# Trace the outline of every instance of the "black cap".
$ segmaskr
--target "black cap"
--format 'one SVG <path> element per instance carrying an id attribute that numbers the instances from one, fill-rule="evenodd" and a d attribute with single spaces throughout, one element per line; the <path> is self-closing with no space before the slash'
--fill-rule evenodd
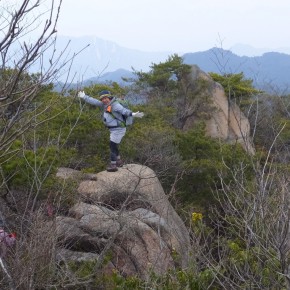
<path id="1" fill-rule="evenodd" d="M 99 93 L 99 98 L 100 100 L 105 97 L 110 97 L 111 95 L 110 91 L 106 90 L 104 90 Z"/>

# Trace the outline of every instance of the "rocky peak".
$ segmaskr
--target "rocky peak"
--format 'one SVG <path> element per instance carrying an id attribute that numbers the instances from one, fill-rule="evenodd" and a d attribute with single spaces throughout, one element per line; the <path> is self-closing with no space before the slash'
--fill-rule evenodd
<path id="1" fill-rule="evenodd" d="M 250 124 L 248 119 L 240 109 L 237 104 L 229 101 L 222 86 L 214 81 L 210 76 L 201 70 L 195 64 L 191 68 L 191 73 L 189 76 L 189 81 L 193 86 L 197 79 L 202 79 L 207 81 L 209 89 L 207 93 L 209 94 L 209 102 L 212 107 L 210 116 L 206 121 L 206 134 L 211 137 L 220 139 L 229 143 L 233 144 L 237 142 L 242 145 L 246 152 L 252 155 L 255 151 L 250 134 Z M 190 117 L 187 121 L 184 127 L 185 130 L 190 128 L 194 122 L 200 121 L 195 117 Z"/>
<path id="2" fill-rule="evenodd" d="M 69 211 L 69 216 L 57 216 L 57 235 L 63 246 L 59 250 L 58 258 L 63 261 L 96 260 L 99 264 L 109 252 L 111 259 L 106 266 L 106 271 L 117 271 L 125 276 L 137 274 L 146 279 L 151 270 L 160 275 L 177 266 L 186 267 L 188 263 L 188 254 L 190 241 L 188 230 L 169 202 L 159 181 L 154 172 L 149 167 L 133 164 L 129 164 L 113 173 L 104 171 L 92 176 L 84 176 L 78 187 L 80 201 L 71 207 Z M 80 176 L 82 172 L 61 168 L 56 176 L 67 180 Z"/>

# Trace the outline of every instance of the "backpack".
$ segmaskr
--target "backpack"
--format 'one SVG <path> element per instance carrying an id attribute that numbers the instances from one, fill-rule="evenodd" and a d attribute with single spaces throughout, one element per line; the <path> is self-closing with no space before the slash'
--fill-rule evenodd
<path id="1" fill-rule="evenodd" d="M 123 123 L 125 125 L 122 127 L 125 127 L 133 124 L 133 116 L 130 116 L 122 115 L 122 119 L 124 120 L 119 120 L 112 112 L 107 110 L 107 112 L 109 112 L 113 117 L 113 118 L 117 119 Z M 114 102 L 118 102 L 119 103 L 125 108 L 130 110 L 130 105 L 128 101 L 124 99 L 118 98 L 116 98 Z"/>

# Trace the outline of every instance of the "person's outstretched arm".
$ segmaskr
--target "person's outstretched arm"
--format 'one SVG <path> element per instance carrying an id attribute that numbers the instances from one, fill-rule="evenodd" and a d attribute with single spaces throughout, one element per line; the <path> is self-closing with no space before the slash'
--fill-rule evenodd
<path id="1" fill-rule="evenodd" d="M 78 97 L 88 103 L 95 106 L 102 107 L 104 106 L 102 102 L 85 94 L 85 92 L 84 91 L 80 91 L 78 94 Z"/>
<path id="2" fill-rule="evenodd" d="M 144 114 L 143 112 L 133 112 L 130 110 L 121 105 L 122 104 L 116 103 L 116 105 L 114 107 L 114 111 L 118 112 L 122 115 L 129 116 L 138 117 L 136 118 L 141 118 L 145 115 Z"/>

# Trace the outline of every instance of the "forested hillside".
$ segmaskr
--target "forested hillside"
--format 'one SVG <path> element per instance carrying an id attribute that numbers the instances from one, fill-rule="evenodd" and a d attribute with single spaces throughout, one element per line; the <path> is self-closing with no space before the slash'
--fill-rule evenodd
<path id="1" fill-rule="evenodd" d="M 43 33 L 33 45 L 23 45 L 13 66 L 6 60 L 15 55 L 10 45 L 22 35 L 15 30 L 20 16 L 28 14 L 38 6 L 27 7 L 29 1 L 24 1 L 25 5 L 21 7 L 18 14 L 10 14 L 9 22 L 15 25 L 4 25 L 3 30 L 7 36 L 0 41 L 2 61 L 0 76 L 0 215 L 2 226 L 9 233 L 16 232 L 16 243 L 5 252 L 1 244 L 0 284 L 5 289 L 180 289 L 289 289 L 289 245 L 290 241 L 289 220 L 289 95 L 269 95 L 253 87 L 253 80 L 245 78 L 243 72 L 235 74 L 211 74 L 207 77 L 223 86 L 230 107 L 234 104 L 241 109 L 249 121 L 255 154 L 249 154 L 239 143 L 208 136 L 205 131 L 207 120 L 212 116 L 213 110 L 208 91 L 212 89 L 206 80 L 197 78 L 193 83 L 189 76 L 192 72 L 192 67 L 184 63 L 179 55 L 171 55 L 164 63 L 152 64 L 149 72 L 135 71 L 136 79 L 123 86 L 117 83 L 93 85 L 82 87 L 86 94 L 96 98 L 102 89 L 110 90 L 113 95 L 130 97 L 132 111 L 143 111 L 145 115 L 130 127 L 120 149 L 126 162 L 147 166 L 156 174 L 170 203 L 181 218 L 190 234 L 188 262 L 186 268 L 181 262 L 177 250 L 172 247 L 174 269 L 160 275 L 152 271 L 147 274 L 148 280 L 138 276 L 127 276 L 118 271 L 107 272 L 102 270 L 113 261 L 113 253 L 110 249 L 112 238 L 103 233 L 100 237 L 109 242 L 96 250 L 95 262 L 80 260 L 70 263 L 60 263 L 56 257 L 57 249 L 63 245 L 55 233 L 63 230 L 55 227 L 57 215 L 69 219 L 69 209 L 80 200 L 77 189 L 78 178 L 65 182 L 57 177 L 58 168 L 63 167 L 77 170 L 89 176 L 105 170 L 109 158 L 108 131 L 102 123 L 100 110 L 85 103 L 77 97 L 79 90 L 63 90 L 57 94 L 51 85 L 62 71 L 64 63 L 60 61 L 58 69 L 52 57 L 50 70 L 41 70 L 37 75 L 26 72 L 33 61 L 41 64 L 43 51 L 55 33 L 53 14 L 43 28 Z M 77 249 L 81 246 L 78 239 L 64 246 Z M 185 127 L 186 122 L 189 118 L 196 121 Z M 115 209 L 121 215 L 122 207 Z M 88 242 L 85 246 L 89 248 L 93 245 Z"/>

